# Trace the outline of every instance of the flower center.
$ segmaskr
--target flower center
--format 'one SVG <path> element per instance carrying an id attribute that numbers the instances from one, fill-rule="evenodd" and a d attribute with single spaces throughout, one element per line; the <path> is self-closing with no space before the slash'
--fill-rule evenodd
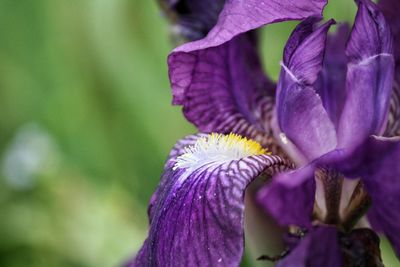
<path id="1" fill-rule="evenodd" d="M 366 212 L 371 204 L 371 200 L 364 187 L 362 182 L 358 179 L 349 180 L 340 173 L 332 169 L 320 169 L 315 172 L 316 184 L 316 199 L 314 207 L 314 216 L 317 220 L 326 224 L 336 225 L 345 230 L 351 230 L 354 226 Z"/>
<path id="2" fill-rule="evenodd" d="M 211 163 L 219 163 L 227 161 L 238 160 L 245 157 L 263 154 L 271 154 L 257 142 L 233 133 L 227 135 L 215 133 L 212 133 L 207 136 L 198 139 L 194 145 L 184 148 L 185 153 L 178 157 L 174 166 L 174 170 L 178 168 L 191 168 L 195 169 L 201 166 Z"/>

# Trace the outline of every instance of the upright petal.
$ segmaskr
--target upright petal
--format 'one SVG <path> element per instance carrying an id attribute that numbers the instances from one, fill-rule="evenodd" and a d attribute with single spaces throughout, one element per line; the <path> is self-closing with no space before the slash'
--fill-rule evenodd
<path id="1" fill-rule="evenodd" d="M 381 0 L 377 3 L 380 9 L 384 15 L 390 26 L 394 41 L 395 70 L 395 78 L 390 106 L 390 110 L 389 115 L 387 128 L 384 136 L 393 136 L 400 135 L 400 17 L 398 14 L 398 10 L 400 10 L 400 1 L 394 0 Z"/>
<path id="2" fill-rule="evenodd" d="M 246 34 L 237 37 L 231 41 L 220 46 L 190 53 L 174 53 L 169 57 L 170 77 L 172 83 L 174 99 L 174 104 L 183 105 L 183 111 L 187 119 L 192 122 L 203 132 L 218 132 L 225 133 L 234 132 L 256 140 L 264 145 L 269 145 L 271 140 L 269 136 L 269 123 L 274 100 L 272 83 L 264 76 L 256 46 L 255 35 Z"/>
<path id="3" fill-rule="evenodd" d="M 365 185 L 372 199 L 371 213 L 369 215 L 374 217 L 374 221 L 377 221 L 380 229 L 388 236 L 394 247 L 399 257 L 400 257 L 400 169 L 399 161 L 400 157 L 400 138 L 387 138 L 371 137 L 357 152 L 363 155 L 359 166 L 353 174 L 363 177 Z"/>
<path id="4" fill-rule="evenodd" d="M 345 47 L 349 32 L 349 25 L 346 23 L 340 25 L 335 33 L 328 35 L 327 46 L 323 67 L 316 84 L 315 83 L 316 90 L 322 100 L 323 105 L 335 127 L 337 127 L 339 122 L 340 116 L 345 102 L 346 94 L 345 84 L 347 68 L 347 60 L 345 52 Z"/>
<path id="5" fill-rule="evenodd" d="M 243 232 L 244 192 L 248 184 L 263 172 L 285 169 L 290 166 L 279 157 L 261 154 L 252 154 L 251 150 L 255 150 L 254 143 L 242 139 L 243 151 L 233 143 L 234 139 L 217 136 L 212 136 L 207 139 L 203 139 L 193 147 L 186 150 L 185 154 L 181 155 L 175 166 L 166 170 L 164 174 L 164 181 L 158 190 L 158 195 L 153 205 L 152 218 L 148 237 L 136 258 L 132 266 L 238 266 L 243 252 Z M 242 158 L 240 153 L 251 154 Z M 255 151 L 263 152 L 260 146 Z"/>
<path id="6" fill-rule="evenodd" d="M 368 0 L 358 1 L 359 7 L 355 22 L 346 50 L 349 61 L 346 84 L 347 90 L 346 102 L 341 116 L 338 134 L 339 143 L 339 147 L 354 147 L 360 144 L 369 136 L 373 134 L 382 134 L 386 126 L 386 122 L 389 106 L 389 102 L 392 91 L 394 64 L 392 52 L 392 39 L 389 27 L 384 17 L 375 4 Z"/>
<path id="7" fill-rule="evenodd" d="M 334 22 L 330 21 L 313 31 L 314 25 L 318 19 L 314 18 L 310 18 L 301 23 L 294 31 L 290 37 L 284 51 L 284 59 L 278 85 L 277 102 L 277 116 L 280 129 L 297 147 L 309 160 L 316 158 L 332 149 L 336 146 L 336 135 L 334 126 L 330 120 L 328 115 L 323 106 L 321 99 L 317 94 L 312 86 L 316 80 L 319 72 L 322 67 L 327 32 L 329 28 Z"/>
<path id="8" fill-rule="evenodd" d="M 169 18 L 173 25 L 172 31 L 188 40 L 195 40 L 203 38 L 216 24 L 219 14 L 223 7 L 225 0 L 204 0 L 200 1 L 192 0 L 158 0 L 165 13 Z"/>
<path id="9" fill-rule="evenodd" d="M 399 66 L 400 68 L 400 18 L 398 14 L 398 10 L 400 10 L 400 1 L 394 0 L 379 0 L 378 3 L 379 8 L 382 12 L 388 22 L 389 25 L 394 38 L 394 52 L 396 60 L 396 67 Z"/>
<path id="10" fill-rule="evenodd" d="M 174 97 L 173 103 L 184 107 L 184 112 L 189 121 L 193 122 L 201 131 L 235 132 L 252 138 L 265 144 L 270 144 L 271 140 L 265 141 L 265 137 L 262 137 L 269 129 L 269 119 L 273 101 L 271 97 L 274 93 L 274 85 L 263 76 L 258 57 L 257 49 L 253 39 L 254 35 L 249 33 L 244 36 L 239 35 L 261 26 L 281 21 L 301 19 L 321 13 L 327 0 L 301 0 L 297 1 L 285 0 L 260 1 L 252 0 L 227 0 L 216 25 L 206 38 L 177 47 L 168 58 L 169 74 Z"/>

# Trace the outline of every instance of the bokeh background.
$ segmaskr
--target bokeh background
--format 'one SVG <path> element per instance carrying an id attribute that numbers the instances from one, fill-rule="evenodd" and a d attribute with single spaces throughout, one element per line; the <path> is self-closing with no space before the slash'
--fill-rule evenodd
<path id="1" fill-rule="evenodd" d="M 167 73 L 166 58 L 173 46 L 169 39 L 168 26 L 154 0 L 0 0 L 0 266 L 11 267 L 67 266 L 86 267 L 118 266 L 134 254 L 143 242 L 147 229 L 146 205 L 158 182 L 166 155 L 176 140 L 196 130 L 183 118 L 179 107 L 172 107 Z M 266 69 L 273 77 L 277 77 L 284 43 L 296 22 L 273 25 L 262 30 L 263 54 Z M 352 21 L 356 9 L 352 0 L 332 0 L 325 12 L 326 17 Z M 388 267 L 398 265 L 387 243 L 383 241 L 385 262 Z M 250 265 L 248 260 L 243 265 Z"/>

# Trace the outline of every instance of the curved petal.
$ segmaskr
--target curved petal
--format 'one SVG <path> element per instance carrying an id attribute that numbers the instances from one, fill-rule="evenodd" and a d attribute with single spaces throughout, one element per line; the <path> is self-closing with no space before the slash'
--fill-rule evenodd
<path id="1" fill-rule="evenodd" d="M 327 32 L 329 28 L 334 22 L 330 21 L 313 31 L 314 24 L 319 20 L 316 18 L 310 18 L 301 23 L 294 31 L 289 39 L 284 52 L 284 59 L 278 85 L 277 102 L 277 116 L 280 129 L 297 147 L 309 160 L 314 159 L 332 149 L 336 146 L 336 135 L 334 126 L 330 120 L 323 106 L 320 98 L 311 86 L 316 80 L 318 74 L 322 67 Z"/>
<path id="2" fill-rule="evenodd" d="M 400 210 L 399 206 L 400 200 L 400 167 L 399 163 L 400 155 L 400 138 L 387 138 L 371 137 L 360 149 L 364 156 L 361 162 L 356 174 L 361 176 L 372 199 L 372 205 L 370 215 L 378 223 L 379 227 L 390 239 L 396 251 L 398 256 L 400 256 Z"/>
<path id="3" fill-rule="evenodd" d="M 227 0 L 215 26 L 204 39 L 183 45 L 175 49 L 174 52 L 191 52 L 217 46 L 222 44 L 241 34 L 268 24 L 289 20 L 300 20 L 313 15 L 321 15 L 323 9 L 326 4 L 327 0 L 299 0 L 295 1 L 289 0 L 243 0 L 239 1 L 235 0 Z"/>
<path id="4" fill-rule="evenodd" d="M 378 3 L 379 8 L 382 12 L 388 22 L 389 25 L 394 38 L 394 52 L 396 60 L 396 67 L 399 66 L 400 62 L 400 18 L 398 15 L 398 10 L 400 10 L 400 2 L 396 0 L 380 0 Z"/>
<path id="5" fill-rule="evenodd" d="M 277 267 L 319 267 L 323 266 L 328 267 L 343 267 L 343 258 L 339 242 L 337 228 L 321 226 L 321 227 L 314 228 L 307 234 L 305 238 L 301 240 L 296 248 L 287 256 L 282 260 L 278 262 Z"/>
<path id="6" fill-rule="evenodd" d="M 186 0 L 158 0 L 160 5 L 173 24 L 172 32 L 181 35 L 188 40 L 196 40 L 202 38 L 207 35 L 207 34 L 217 22 L 218 16 L 223 7 L 225 0 L 204 0 L 200 1 Z"/>
<path id="7" fill-rule="evenodd" d="M 326 52 L 322 70 L 315 85 L 317 93 L 322 98 L 323 105 L 335 127 L 337 127 L 346 97 L 345 83 L 347 67 L 347 58 L 345 54 L 345 47 L 349 32 L 349 25 L 346 23 L 340 25 L 335 33 L 328 35 Z"/>
<path id="8" fill-rule="evenodd" d="M 263 172 L 274 171 L 281 169 L 286 169 L 290 166 L 279 157 L 267 155 L 255 155 L 235 160 L 213 161 L 191 167 L 175 167 L 167 169 L 164 174 L 164 181 L 158 189 L 158 195 L 153 205 L 152 218 L 148 237 L 136 258 L 132 266 L 238 266 L 243 252 L 243 232 L 244 192 L 248 184 Z"/>
<path id="9" fill-rule="evenodd" d="M 183 111 L 187 119 L 196 125 L 200 131 L 207 132 L 236 133 L 248 137 L 268 146 L 271 142 L 269 124 L 270 114 L 274 104 L 273 87 L 272 83 L 264 76 L 256 47 L 255 35 L 246 34 L 238 37 L 231 41 L 220 46 L 192 53 L 173 54 L 169 57 L 170 73 L 174 97 L 174 104 L 183 105 Z"/>
<path id="10" fill-rule="evenodd" d="M 398 10 L 400 10 L 400 1 L 392 0 L 380 0 L 378 4 L 379 7 L 389 24 L 394 40 L 395 71 L 395 79 L 393 89 L 392 98 L 391 98 L 389 115 L 387 128 L 384 136 L 396 136 L 400 135 L 400 17 L 398 14 Z"/>
<path id="11" fill-rule="evenodd" d="M 315 197 L 315 192 L 316 188 L 314 176 L 314 166 L 309 165 L 307 166 L 290 172 L 279 174 L 274 177 L 270 185 L 264 187 L 258 194 L 258 200 L 261 206 L 265 208 L 277 221 L 279 224 L 284 226 L 295 225 L 306 227 L 311 227 L 312 215 Z"/>
<path id="12" fill-rule="evenodd" d="M 185 149 L 189 146 L 193 146 L 197 141 L 198 139 L 203 138 L 208 135 L 204 133 L 196 133 L 198 134 L 189 135 L 181 139 L 174 145 L 169 154 L 167 158 L 166 162 L 164 166 L 164 172 L 168 174 L 168 171 L 174 167 L 177 157 L 185 153 Z M 149 222 L 151 223 L 154 213 L 154 204 L 157 200 L 160 192 L 160 188 L 163 188 L 165 183 L 168 179 L 168 175 L 163 174 L 160 180 L 159 185 L 156 190 L 152 195 L 149 202 L 147 211 L 149 218 Z"/>
<path id="13" fill-rule="evenodd" d="M 346 102 L 341 117 L 338 133 L 339 147 L 355 147 L 360 144 L 372 134 L 382 134 L 386 126 L 390 98 L 392 91 L 394 64 L 392 53 L 392 39 L 389 27 L 385 19 L 374 4 L 368 0 L 359 1 L 359 7 L 355 22 L 346 50 L 349 61 L 346 84 L 347 90 Z"/>
<path id="14" fill-rule="evenodd" d="M 209 34 L 204 39 L 186 44 L 175 49 L 168 58 L 169 74 L 173 92 L 173 103 L 177 105 L 183 105 L 185 116 L 202 131 L 233 132 L 255 139 L 265 145 L 271 144 L 272 137 L 268 134 L 270 113 L 274 99 L 270 96 L 274 94 L 274 85 L 263 76 L 253 34 L 241 34 L 261 26 L 281 21 L 302 19 L 311 15 L 320 14 L 327 0 L 301 0 L 297 1 L 285 0 L 260 1 L 252 0 L 238 1 L 230 0 L 226 2 L 217 24 Z"/>

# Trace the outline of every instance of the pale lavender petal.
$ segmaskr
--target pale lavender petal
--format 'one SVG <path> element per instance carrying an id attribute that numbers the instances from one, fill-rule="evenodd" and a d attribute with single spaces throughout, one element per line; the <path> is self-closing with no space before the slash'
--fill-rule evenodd
<path id="1" fill-rule="evenodd" d="M 260 155 L 247 157 L 239 160 L 204 165 L 196 169 L 179 168 L 175 170 L 169 169 L 164 173 L 165 181 L 158 190 L 158 196 L 153 205 L 153 214 L 148 237 L 137 256 L 133 266 L 238 266 L 243 252 L 243 232 L 244 192 L 248 184 L 258 176 L 265 171 L 287 168 L 288 164 L 277 156 Z"/>
<path id="2" fill-rule="evenodd" d="M 294 31 L 289 39 L 284 52 L 284 59 L 278 85 L 277 102 L 277 116 L 280 129 L 297 147 L 309 160 L 314 159 L 334 148 L 336 145 L 336 137 L 335 128 L 323 106 L 321 99 L 317 94 L 312 86 L 317 78 L 318 74 L 322 67 L 327 31 L 334 22 L 330 21 L 313 31 L 314 24 L 318 19 L 314 18 L 310 18 L 301 23 Z"/>
<path id="3" fill-rule="evenodd" d="M 277 267 L 322 267 L 320 266 L 329 267 L 343 267 L 343 258 L 339 244 L 338 233 L 335 227 L 330 227 L 322 226 L 320 227 L 314 228 L 307 234 L 305 238 L 301 240 L 296 248 L 282 260 L 278 262 Z"/>
<path id="4" fill-rule="evenodd" d="M 278 223 L 284 226 L 295 225 L 306 227 L 311 227 L 312 213 L 314 204 L 315 194 L 314 165 L 309 165 L 294 171 L 279 174 L 275 176 L 270 184 L 261 189 L 258 195 L 258 202 L 276 219 Z"/>
<path id="5" fill-rule="evenodd" d="M 338 133 L 339 147 L 355 147 L 360 144 L 372 134 L 382 134 L 386 126 L 386 122 L 389 106 L 389 102 L 392 91 L 394 64 L 392 53 L 392 39 L 389 27 L 383 16 L 372 2 L 366 0 L 364 1 L 359 1 L 359 8 L 350 38 L 346 48 L 346 53 L 349 58 L 349 62 L 346 82 L 347 92 L 346 101 L 340 121 Z"/>
<path id="6" fill-rule="evenodd" d="M 274 85 L 264 76 L 256 46 L 255 35 L 247 34 L 237 37 L 231 41 L 220 46 L 190 53 L 174 53 L 169 57 L 170 73 L 174 97 L 174 104 L 183 105 L 183 111 L 187 119 L 196 125 L 202 132 L 236 133 L 258 141 L 263 145 L 269 145 L 271 141 L 269 123 L 274 103 Z"/>
<path id="7" fill-rule="evenodd" d="M 204 37 L 216 24 L 219 14 L 223 7 L 225 0 L 204 0 L 200 1 L 192 0 L 157 0 L 164 11 L 165 15 L 169 17 L 173 25 L 172 32 L 181 35 L 188 40 L 196 40 Z"/>
<path id="8" fill-rule="evenodd" d="M 349 25 L 346 23 L 340 25 L 335 33 L 328 35 L 327 45 L 323 67 L 316 84 L 315 83 L 316 90 L 322 100 L 323 105 L 335 127 L 337 127 L 346 97 L 345 85 L 347 68 L 347 58 L 345 54 L 345 47 L 349 32 Z"/>

